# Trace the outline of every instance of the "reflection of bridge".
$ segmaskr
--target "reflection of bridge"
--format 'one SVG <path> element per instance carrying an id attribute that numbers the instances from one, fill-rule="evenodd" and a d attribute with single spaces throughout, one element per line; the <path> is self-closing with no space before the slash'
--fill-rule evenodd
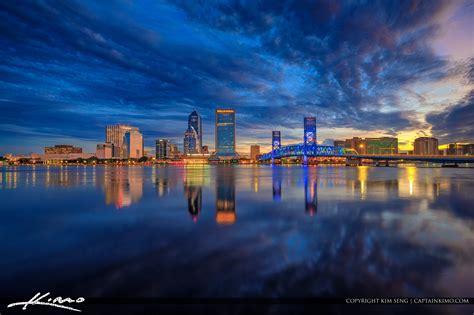
<path id="1" fill-rule="evenodd" d="M 308 157 L 344 157 L 350 160 L 355 160 L 370 159 L 376 161 L 384 161 L 388 163 L 388 161 L 415 161 L 447 164 L 445 163 L 474 163 L 474 156 L 427 156 L 405 155 L 370 155 L 366 154 L 362 155 L 358 154 L 355 150 L 337 147 L 312 144 L 313 145 L 307 145 L 305 151 L 305 146 L 302 142 L 301 144 L 282 146 L 268 153 L 261 155 L 259 159 L 261 161 L 271 161 L 273 157 L 275 159 L 298 157 L 304 158 L 305 154 Z"/>

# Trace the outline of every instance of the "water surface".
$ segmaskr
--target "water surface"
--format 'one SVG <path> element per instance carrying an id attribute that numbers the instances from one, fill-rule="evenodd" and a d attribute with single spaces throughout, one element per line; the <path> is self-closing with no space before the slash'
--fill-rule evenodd
<path id="1" fill-rule="evenodd" d="M 358 296 L 472 296 L 474 291 L 474 169 L 417 168 L 412 166 L 398 167 L 326 167 L 276 166 L 128 167 L 83 166 L 41 167 L 2 167 L 0 175 L 1 227 L 0 296 L 29 296 L 38 291 L 85 296 L 174 297 L 257 297 Z"/>

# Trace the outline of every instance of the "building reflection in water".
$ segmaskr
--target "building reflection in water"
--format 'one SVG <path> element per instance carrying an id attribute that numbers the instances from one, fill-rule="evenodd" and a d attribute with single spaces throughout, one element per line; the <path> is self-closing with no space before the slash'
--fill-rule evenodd
<path id="1" fill-rule="evenodd" d="M 305 210 L 308 215 L 313 216 L 317 213 L 317 187 L 318 183 L 317 178 L 317 167 L 306 167 L 304 170 L 304 179 L 305 201 Z"/>
<path id="2" fill-rule="evenodd" d="M 184 168 L 184 175 L 183 179 L 184 191 L 185 196 L 187 199 L 188 207 L 188 211 L 192 218 L 193 222 L 196 222 L 201 213 L 202 207 L 202 188 L 205 183 L 207 166 L 193 166 Z"/>
<path id="3" fill-rule="evenodd" d="M 231 167 L 218 167 L 214 170 L 216 170 L 216 222 L 219 224 L 231 224 L 235 223 L 236 219 L 236 212 L 235 189 L 235 171 L 234 167 L 230 166 Z"/>
<path id="4" fill-rule="evenodd" d="M 155 185 L 158 196 L 161 197 L 168 195 L 172 189 L 176 184 L 176 177 L 172 171 L 172 169 L 167 167 L 153 167 L 152 177 L 152 181 Z"/>
<path id="5" fill-rule="evenodd" d="M 142 198 L 143 192 L 143 168 L 131 168 L 115 167 L 111 172 L 104 172 L 104 179 L 105 201 L 106 205 L 114 204 L 117 209 L 127 207 L 134 203 L 138 202 Z"/>

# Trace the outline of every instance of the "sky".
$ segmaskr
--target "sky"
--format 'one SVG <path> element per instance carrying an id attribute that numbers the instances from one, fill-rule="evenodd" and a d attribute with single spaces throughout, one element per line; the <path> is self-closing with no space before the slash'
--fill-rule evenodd
<path id="1" fill-rule="evenodd" d="M 399 1 L 309 1 L 305 0 L 235 1 L 38 1 L 0 1 L 0 154 L 42 152 L 44 147 L 56 144 L 71 144 L 83 147 L 85 152 L 95 152 L 95 145 L 105 141 L 105 124 L 124 123 L 139 127 L 144 136 L 146 148 L 153 149 L 156 138 L 167 138 L 181 147 L 189 113 L 195 110 L 202 116 L 204 145 L 214 148 L 215 108 L 235 108 L 237 113 L 237 150 L 248 154 L 250 144 L 260 144 L 263 151 L 270 149 L 271 130 L 281 130 L 283 145 L 302 142 L 304 116 L 316 116 L 319 144 L 332 144 L 333 140 L 354 137 L 398 136 L 401 150 L 408 150 L 417 136 L 436 136 L 441 142 L 474 142 L 474 1 L 459 0 Z"/>

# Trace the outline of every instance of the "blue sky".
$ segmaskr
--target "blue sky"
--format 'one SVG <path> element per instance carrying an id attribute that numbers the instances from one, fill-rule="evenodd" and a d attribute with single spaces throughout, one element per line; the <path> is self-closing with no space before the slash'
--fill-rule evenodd
<path id="1" fill-rule="evenodd" d="M 65 143 L 83 146 L 86 152 L 93 152 L 96 144 L 104 141 L 104 125 L 116 123 L 128 123 L 139 127 L 144 135 L 146 147 L 152 147 L 156 138 L 168 138 L 181 146 L 188 113 L 196 110 L 203 116 L 204 144 L 214 148 L 214 109 L 221 107 L 236 108 L 238 150 L 245 153 L 253 142 L 268 148 L 272 130 L 281 130 L 283 144 L 301 141 L 303 116 L 317 116 L 319 141 L 323 143 L 354 136 L 399 136 L 402 148 L 408 148 L 415 137 L 425 135 L 438 136 L 442 141 L 474 141 L 474 3 L 470 1 L 285 1 L 2 1 L 0 7 L 0 154 L 42 152 L 44 146 Z"/>

